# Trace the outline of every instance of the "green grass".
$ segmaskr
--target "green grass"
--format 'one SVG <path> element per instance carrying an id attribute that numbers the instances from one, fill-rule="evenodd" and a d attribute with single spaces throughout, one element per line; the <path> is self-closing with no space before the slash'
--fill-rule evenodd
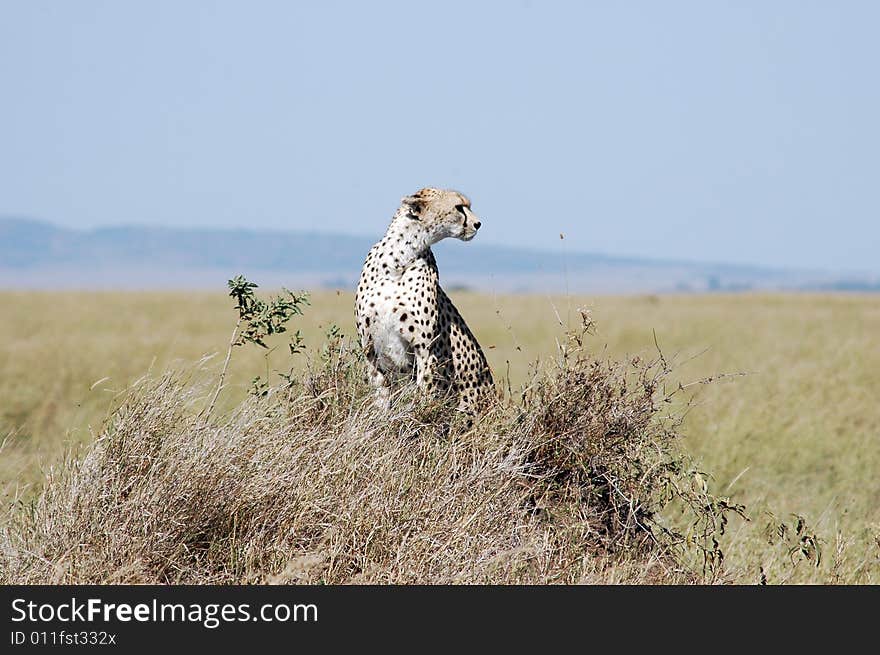
<path id="1" fill-rule="evenodd" d="M 746 295 L 561 298 L 453 293 L 453 298 L 486 350 L 497 380 L 515 391 L 527 378 L 531 363 L 553 357 L 565 326 L 579 323 L 579 308 L 588 308 L 598 328 L 588 345 L 598 354 L 655 356 L 655 338 L 666 357 L 679 363 L 671 378 L 686 384 L 720 374 L 732 374 L 699 388 L 698 402 L 684 421 L 685 446 L 701 460 L 703 469 L 713 474 L 712 488 L 748 506 L 752 522 L 731 525 L 727 557 L 738 582 L 756 582 L 762 566 L 773 581 L 879 581 L 880 537 L 880 402 L 880 299 L 874 296 Z M 117 395 L 149 370 L 158 372 L 225 351 L 235 318 L 231 300 L 220 293 L 2 293 L 0 302 L 0 435 L 8 435 L 0 460 L 0 476 L 7 499 L 20 487 L 40 482 L 43 469 L 58 461 L 67 449 L 92 440 Z M 764 532 L 768 511 L 792 525 L 794 513 L 803 516 L 824 541 L 821 567 L 800 566 L 793 574 L 769 564 L 783 546 L 770 546 Z M 325 292 L 314 295 L 304 317 L 293 319 L 309 346 L 318 347 L 331 323 L 353 335 L 352 295 Z M 272 369 L 286 370 L 293 364 L 283 345 L 264 357 L 254 348 L 235 350 L 228 389 L 221 397 L 221 408 L 233 406 L 245 395 L 251 379 Z M 219 368 L 220 355 L 204 365 Z"/>

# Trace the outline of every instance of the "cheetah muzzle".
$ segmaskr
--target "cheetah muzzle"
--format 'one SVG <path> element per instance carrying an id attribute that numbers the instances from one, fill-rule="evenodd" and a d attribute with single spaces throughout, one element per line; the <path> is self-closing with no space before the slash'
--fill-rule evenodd
<path id="1" fill-rule="evenodd" d="M 362 346 L 366 354 L 371 382 L 375 388 L 377 404 L 388 408 L 390 401 L 390 382 L 395 376 L 413 375 L 422 393 L 438 395 L 453 391 L 458 397 L 458 409 L 472 415 L 480 411 L 494 388 L 492 376 L 485 355 L 463 318 L 440 286 L 438 270 L 431 246 L 443 239 L 452 237 L 465 241 L 473 239 L 481 225 L 466 197 L 456 191 L 425 188 L 413 195 L 404 197 L 384 237 L 373 246 L 366 258 L 356 292 L 356 323 Z"/>

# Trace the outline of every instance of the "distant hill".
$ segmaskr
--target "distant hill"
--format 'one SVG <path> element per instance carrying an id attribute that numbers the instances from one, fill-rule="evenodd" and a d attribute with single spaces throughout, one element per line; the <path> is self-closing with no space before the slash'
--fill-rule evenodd
<path id="1" fill-rule="evenodd" d="M 138 226 L 107 227 L 90 230 L 73 230 L 30 219 L 0 218 L 0 288 L 223 288 L 226 279 L 240 272 L 264 286 L 353 288 L 365 255 L 376 238 L 311 232 L 162 228 Z M 617 293 L 624 292 L 715 291 L 781 289 L 806 289 L 880 291 L 880 279 L 848 277 L 813 271 L 796 271 L 723 264 L 638 259 L 597 254 L 511 248 L 488 244 L 445 241 L 434 247 L 445 285 L 503 292 L 520 291 Z"/>

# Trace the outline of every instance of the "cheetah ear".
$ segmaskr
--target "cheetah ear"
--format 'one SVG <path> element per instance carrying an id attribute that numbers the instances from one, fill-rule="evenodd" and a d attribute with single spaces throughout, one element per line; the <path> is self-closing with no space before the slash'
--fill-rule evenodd
<path id="1" fill-rule="evenodd" d="M 420 216 L 427 204 L 427 199 L 418 193 L 414 195 L 404 197 L 401 202 L 408 208 L 408 217 L 418 221 Z"/>

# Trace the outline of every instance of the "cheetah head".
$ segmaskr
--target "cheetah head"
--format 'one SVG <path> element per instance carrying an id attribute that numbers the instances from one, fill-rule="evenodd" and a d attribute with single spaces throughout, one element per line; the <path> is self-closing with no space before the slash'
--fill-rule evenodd
<path id="1" fill-rule="evenodd" d="M 411 221 L 410 226 L 424 233 L 429 245 L 449 237 L 470 241 L 476 234 L 481 225 L 479 218 L 471 211 L 469 199 L 456 191 L 431 188 L 423 188 L 415 194 L 402 199 L 402 208 L 407 221 Z"/>

